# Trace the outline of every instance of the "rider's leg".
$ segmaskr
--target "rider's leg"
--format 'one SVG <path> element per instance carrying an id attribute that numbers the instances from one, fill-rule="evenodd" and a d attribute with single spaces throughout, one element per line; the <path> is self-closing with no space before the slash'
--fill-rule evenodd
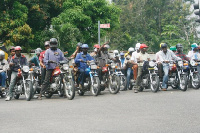
<path id="1" fill-rule="evenodd" d="M 169 65 L 168 64 L 166 65 L 167 64 L 163 65 L 163 69 L 164 73 L 162 85 L 162 89 L 167 89 L 168 77 L 169 69 Z"/>
<path id="2" fill-rule="evenodd" d="M 0 74 L 1 80 L 1 85 L 4 89 L 6 86 L 5 84 L 6 80 L 6 73 L 5 72 L 1 72 Z"/>
<path id="3" fill-rule="evenodd" d="M 134 80 L 138 79 L 137 78 L 138 69 L 138 65 L 133 65 L 133 75 L 134 73 L 133 77 L 134 75 Z"/>
<path id="4" fill-rule="evenodd" d="M 162 79 L 163 75 L 163 67 L 162 63 L 158 63 L 158 74 L 160 79 Z"/>
<path id="5" fill-rule="evenodd" d="M 136 85 L 134 91 L 135 89 L 135 93 L 137 93 L 140 86 L 141 81 L 142 71 L 143 66 L 138 66 L 138 73 L 136 81 Z"/>
<path id="6" fill-rule="evenodd" d="M 80 73 L 79 77 L 80 75 L 80 83 L 83 87 L 85 78 L 85 73 L 84 69 L 80 69 L 79 71 Z"/>
<path id="7" fill-rule="evenodd" d="M 131 70 L 132 72 L 131 68 L 127 68 L 127 83 L 126 88 L 124 88 L 124 90 L 128 90 L 127 89 L 129 86 L 131 74 Z"/>
<path id="8" fill-rule="evenodd" d="M 12 71 L 10 83 L 9 88 L 8 95 L 7 96 L 11 99 L 13 95 L 12 92 L 15 85 L 16 80 L 18 72 L 16 72 Z"/>

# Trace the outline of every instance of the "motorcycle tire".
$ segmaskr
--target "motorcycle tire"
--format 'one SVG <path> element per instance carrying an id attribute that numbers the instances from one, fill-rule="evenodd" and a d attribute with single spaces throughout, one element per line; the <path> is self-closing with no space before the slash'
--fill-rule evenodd
<path id="1" fill-rule="evenodd" d="M 79 96 L 83 96 L 85 92 L 81 90 L 78 90 L 78 92 Z"/>
<path id="2" fill-rule="evenodd" d="M 19 99 L 20 95 L 21 94 L 15 94 L 14 97 L 15 99 Z"/>
<path id="3" fill-rule="evenodd" d="M 178 84 L 178 88 L 183 91 L 186 91 L 187 89 L 187 82 L 188 84 L 186 75 L 180 75 L 180 78 Z M 185 85 L 180 84 L 182 83 L 185 83 Z"/>
<path id="4" fill-rule="evenodd" d="M 110 75 L 109 83 L 108 87 L 111 94 L 117 94 L 119 92 L 120 88 L 120 80 L 119 76 L 115 75 Z M 112 84 L 115 83 L 115 85 Z"/>
<path id="5" fill-rule="evenodd" d="M 32 92 L 33 94 L 33 85 L 31 81 L 26 81 L 25 85 L 26 89 L 24 90 L 25 92 L 24 91 L 26 99 L 28 101 L 30 101 L 33 95 Z"/>
<path id="6" fill-rule="evenodd" d="M 200 85 L 200 77 L 198 73 L 194 73 L 193 76 L 193 81 L 191 77 L 190 79 L 190 82 L 193 89 L 199 89 Z M 195 81 L 196 80 L 198 81 Z"/>
<path id="7" fill-rule="evenodd" d="M 93 83 L 90 84 L 90 90 L 93 96 L 98 96 L 99 93 L 100 95 L 100 90 L 101 90 L 100 86 L 100 82 L 99 77 L 93 77 Z M 92 82 L 92 81 L 91 80 L 91 82 Z"/>
<path id="8" fill-rule="evenodd" d="M 75 88 L 74 81 L 71 79 L 69 79 L 65 81 L 63 85 L 64 92 L 68 99 L 69 100 L 70 100 L 74 99 L 75 95 Z"/>
<path id="9" fill-rule="evenodd" d="M 144 87 L 140 86 L 138 90 L 140 92 L 142 92 L 144 89 Z"/>
<path id="10" fill-rule="evenodd" d="M 36 93 L 37 89 L 37 84 L 38 84 L 34 79 L 33 83 L 33 87 L 32 98 L 33 98 Z"/>
<path id="11" fill-rule="evenodd" d="M 151 91 L 155 93 L 159 90 L 159 85 L 160 87 L 159 82 L 159 77 L 157 76 L 152 76 L 152 79 L 153 83 L 150 83 L 150 87 Z M 154 85 L 152 84 L 155 83 Z"/>
<path id="12" fill-rule="evenodd" d="M 120 90 L 125 90 L 123 89 L 127 88 L 127 78 L 124 76 L 120 76 L 120 83 L 121 81 L 120 86 Z M 129 87 L 128 89 L 130 89 Z"/>

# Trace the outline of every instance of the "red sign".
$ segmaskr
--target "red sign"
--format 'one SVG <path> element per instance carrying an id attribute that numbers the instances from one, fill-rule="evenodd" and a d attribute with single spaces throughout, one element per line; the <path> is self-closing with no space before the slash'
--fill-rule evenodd
<path id="1" fill-rule="evenodd" d="M 106 24 L 100 24 L 100 28 L 110 28 L 110 23 Z"/>

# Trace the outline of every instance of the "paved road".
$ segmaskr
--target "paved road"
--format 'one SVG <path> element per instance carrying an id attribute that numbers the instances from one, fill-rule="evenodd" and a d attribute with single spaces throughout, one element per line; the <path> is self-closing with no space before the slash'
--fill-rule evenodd
<path id="1" fill-rule="evenodd" d="M 115 96 L 106 91 L 101 95 L 96 97 L 91 96 L 89 93 L 84 96 L 76 96 L 74 100 L 70 101 L 66 99 L 55 96 L 50 99 L 37 100 L 35 99 L 29 102 L 25 101 L 24 97 L 22 97 L 18 100 L 14 100 L 7 102 L 0 98 L 0 121 L 1 119 L 0 133 L 18 133 L 16 132 L 25 133 L 90 133 L 148 133 L 196 133 L 200 132 L 200 90 L 189 89 L 188 91 L 184 92 L 177 90 L 169 90 L 165 92 L 161 91 L 157 93 L 153 93 L 148 90 L 136 94 L 132 91 L 121 92 Z"/>

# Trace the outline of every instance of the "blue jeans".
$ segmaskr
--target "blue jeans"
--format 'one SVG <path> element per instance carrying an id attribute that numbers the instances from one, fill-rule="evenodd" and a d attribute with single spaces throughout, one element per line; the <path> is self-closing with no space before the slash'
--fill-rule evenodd
<path id="1" fill-rule="evenodd" d="M 163 69 L 164 73 L 162 85 L 162 88 L 167 88 L 168 80 L 169 66 L 169 64 L 163 64 Z"/>
<path id="2" fill-rule="evenodd" d="M 131 75 L 133 75 L 133 71 L 132 68 L 128 68 L 127 71 L 127 84 L 125 89 L 126 91 L 128 87 L 129 87 Z"/>
<path id="3" fill-rule="evenodd" d="M 79 72 L 80 72 L 79 79 L 80 84 L 83 85 L 84 84 L 85 76 L 85 70 L 84 69 L 80 69 Z"/>
<path id="4" fill-rule="evenodd" d="M 0 75 L 1 81 L 1 85 L 2 87 L 6 87 L 6 83 L 5 85 L 6 79 L 6 73 L 5 72 L 1 72 Z"/>

